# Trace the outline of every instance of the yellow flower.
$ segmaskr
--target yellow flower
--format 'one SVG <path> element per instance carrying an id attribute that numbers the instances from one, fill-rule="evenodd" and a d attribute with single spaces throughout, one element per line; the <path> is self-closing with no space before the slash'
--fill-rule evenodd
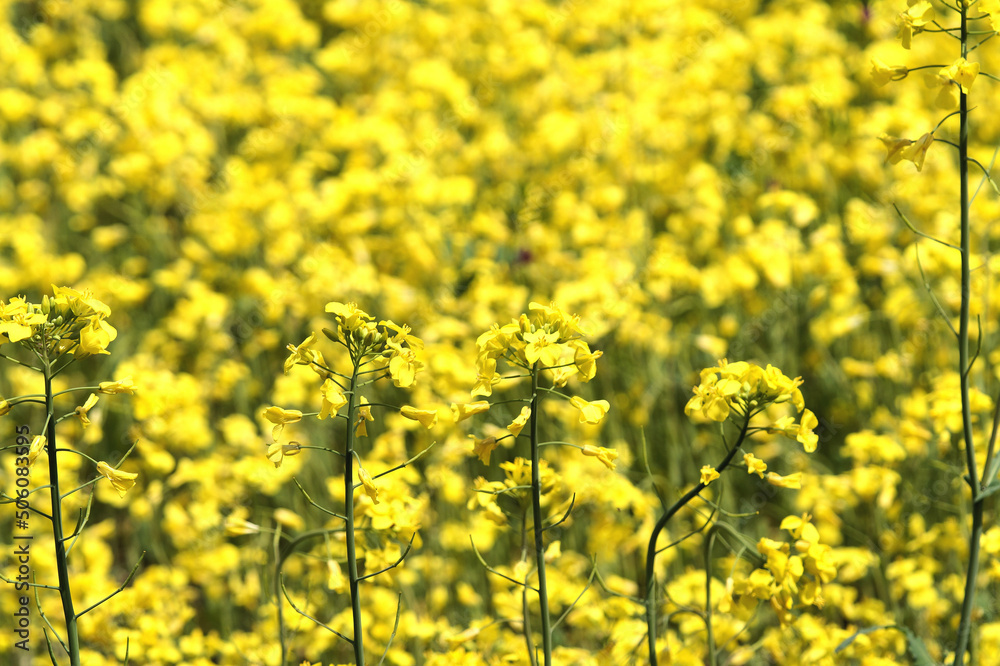
<path id="1" fill-rule="evenodd" d="M 106 394 L 123 394 L 136 395 L 137 388 L 131 376 L 128 376 L 120 380 L 112 382 L 101 382 L 99 385 L 99 392 Z"/>
<path id="2" fill-rule="evenodd" d="M 801 479 L 802 473 L 798 472 L 787 476 L 782 476 L 773 472 L 769 472 L 766 478 L 767 482 L 777 487 L 792 489 L 801 489 Z"/>
<path id="3" fill-rule="evenodd" d="M 359 465 L 357 474 L 360 482 L 363 486 L 366 493 L 370 497 L 374 504 L 379 504 L 378 495 L 379 492 L 368 472 L 364 468 Z"/>
<path id="4" fill-rule="evenodd" d="M 289 372 L 294 365 L 309 365 L 315 361 L 322 361 L 321 355 L 311 347 L 316 343 L 316 336 L 313 331 L 307 339 L 297 346 L 289 344 L 287 348 L 291 353 L 285 361 L 283 366 L 285 375 Z"/>
<path id="5" fill-rule="evenodd" d="M 964 58 L 960 58 L 951 65 L 943 68 L 934 76 L 928 77 L 927 82 L 929 87 L 940 86 L 939 93 L 935 103 L 940 109 L 949 110 L 954 108 L 960 103 L 959 90 L 963 93 L 968 94 L 969 90 L 980 70 L 980 64 L 968 62 Z"/>
<path id="6" fill-rule="evenodd" d="M 879 137 L 887 149 L 886 163 L 896 164 L 903 159 L 914 162 L 918 172 L 921 171 L 927 151 L 934 139 L 933 133 L 926 133 L 915 142 L 911 140 L 883 134 Z"/>
<path id="7" fill-rule="evenodd" d="M 578 396 L 573 396 L 570 401 L 573 406 L 580 410 L 580 423 L 599 424 L 610 408 L 610 403 L 605 400 L 600 400 L 589 402 Z"/>
<path id="8" fill-rule="evenodd" d="M 563 346 L 558 344 L 560 337 L 558 333 L 540 329 L 535 331 L 528 332 L 523 335 L 525 345 L 523 353 L 529 365 L 533 365 L 540 360 L 543 366 L 554 366 L 559 364 L 559 360 L 563 350 Z"/>
<path id="9" fill-rule="evenodd" d="M 569 341 L 568 346 L 574 350 L 574 365 L 579 375 L 580 381 L 587 383 L 596 376 L 596 360 L 603 355 L 603 351 L 591 351 L 588 344 L 582 340 L 577 339 Z"/>
<path id="10" fill-rule="evenodd" d="M 117 337 L 117 330 L 105 321 L 94 317 L 87 326 L 80 330 L 79 344 L 74 353 L 78 356 L 83 357 L 95 354 L 109 354 L 105 348 Z"/>
<path id="11" fill-rule="evenodd" d="M 883 86 L 892 81 L 897 81 L 906 77 L 909 71 L 907 67 L 900 65 L 890 66 L 886 64 L 878 58 L 872 58 L 872 70 L 871 75 L 876 85 Z"/>
<path id="12" fill-rule="evenodd" d="M 28 459 L 28 464 L 29 468 L 33 465 L 39 454 L 46 447 L 47 441 L 45 437 L 37 434 L 33 439 L 29 448 Z"/>
<path id="13" fill-rule="evenodd" d="M 923 31 L 923 27 L 933 21 L 935 17 L 935 12 L 929 0 L 908 0 L 909 9 L 899 15 L 899 29 L 896 37 L 901 40 L 903 47 L 908 50 L 911 48 L 912 37 Z"/>
<path id="14" fill-rule="evenodd" d="M 47 319 L 46 315 L 38 310 L 38 306 L 27 302 L 24 297 L 13 297 L 7 305 L 0 301 L 0 337 L 6 337 L 8 342 L 17 342 L 29 338 L 34 334 L 36 326 L 44 323 Z"/>
<path id="15" fill-rule="evenodd" d="M 470 435 L 473 439 L 473 453 L 478 456 L 484 464 L 489 465 L 492 451 L 496 449 L 498 444 L 496 438 L 491 436 L 481 439 L 475 437 Z"/>
<path id="16" fill-rule="evenodd" d="M 4 416 L 9 413 L 12 407 L 8 401 L 4 399 L 0 399 L 0 417 Z"/>
<path id="17" fill-rule="evenodd" d="M 76 407 L 75 411 L 75 415 L 79 417 L 84 429 L 89 426 L 91 422 L 88 417 L 89 411 L 97 404 L 99 397 L 95 394 L 91 393 L 83 406 Z"/>
<path id="18" fill-rule="evenodd" d="M 818 426 L 818 421 L 815 415 L 809 410 L 805 409 L 801 416 L 796 439 L 802 444 L 805 451 L 810 453 L 816 450 L 818 442 L 818 437 L 812 430 Z"/>
<path id="19" fill-rule="evenodd" d="M 507 430 L 511 432 L 516 437 L 518 436 L 527 422 L 531 414 L 531 408 L 526 406 L 521 409 L 521 410 L 519 415 L 513 420 L 511 424 L 507 426 Z"/>
<path id="20" fill-rule="evenodd" d="M 322 401 L 321 410 L 318 416 L 319 419 L 325 419 L 332 414 L 336 414 L 340 408 L 349 403 L 348 399 L 344 394 L 339 386 L 331 379 L 327 378 L 321 386 L 320 391 L 322 395 Z"/>
<path id="21" fill-rule="evenodd" d="M 362 396 L 360 399 L 360 404 L 358 408 L 358 415 L 356 428 L 355 432 L 357 436 L 368 436 L 366 425 L 367 422 L 375 420 L 371 413 L 371 408 L 366 397 Z"/>
<path id="22" fill-rule="evenodd" d="M 355 303 L 348 303 L 330 302 L 325 307 L 325 311 L 333 314 L 338 320 L 338 324 L 346 331 L 351 332 L 365 327 L 366 323 L 374 320 L 374 317 L 361 310 Z"/>
<path id="23" fill-rule="evenodd" d="M 996 31 L 1000 31 L 1000 0 L 980 0 L 977 7 L 983 12 L 989 14 L 989 20 L 992 30 Z"/>
<path id="24" fill-rule="evenodd" d="M 714 467 L 706 465 L 701 468 L 701 483 L 707 486 L 709 484 L 720 477 L 719 472 Z"/>
<path id="25" fill-rule="evenodd" d="M 395 386 L 400 387 L 410 387 L 414 383 L 416 372 L 420 370 L 423 366 L 422 362 L 417 361 L 415 353 L 410 349 L 404 348 L 390 341 L 386 343 L 393 351 L 388 364 L 389 372 Z"/>
<path id="26" fill-rule="evenodd" d="M 406 418 L 417 421 L 426 428 L 430 429 L 437 423 L 438 415 L 436 410 L 420 410 L 408 405 L 400 408 L 400 413 Z"/>
<path id="27" fill-rule="evenodd" d="M 264 418 L 272 423 L 276 424 L 272 431 L 272 439 L 276 440 L 283 429 L 285 424 L 296 422 L 301 420 L 303 413 L 298 410 L 286 410 L 276 406 L 272 406 L 263 411 Z"/>
<path id="28" fill-rule="evenodd" d="M 413 349 L 423 349 L 424 343 L 421 339 L 410 334 L 411 329 L 407 324 L 398 325 L 390 320 L 380 322 L 379 324 L 395 332 L 395 334 L 390 341 L 400 346 L 404 343 L 409 347 Z"/>
<path id="29" fill-rule="evenodd" d="M 595 447 L 591 445 L 583 445 L 583 454 L 586 456 L 598 457 L 596 458 L 609 469 L 613 471 L 616 469 L 616 460 L 618 457 L 618 452 L 614 449 L 609 449 L 602 447 Z"/>
<path id="30" fill-rule="evenodd" d="M 455 422 L 459 422 L 477 414 L 485 412 L 490 409 L 490 403 L 486 401 L 478 401 L 470 403 L 452 403 L 451 408 Z"/>
<path id="31" fill-rule="evenodd" d="M 501 378 L 496 372 L 497 362 L 495 358 L 487 357 L 480 360 L 477 371 L 477 379 L 471 391 L 472 396 L 481 395 L 492 396 L 492 386 L 500 382 Z"/>
<path id="32" fill-rule="evenodd" d="M 764 473 L 767 467 L 765 462 L 749 453 L 744 455 L 744 462 L 746 463 L 748 470 L 748 474 L 756 473 L 760 478 L 764 478 Z"/>
<path id="33" fill-rule="evenodd" d="M 277 469 L 281 466 L 284 457 L 290 457 L 296 455 L 301 452 L 301 447 L 298 442 L 293 441 L 286 444 L 282 444 L 275 442 L 269 445 L 267 453 L 267 457 L 274 465 Z"/>
<path id="34" fill-rule="evenodd" d="M 80 291 L 67 287 L 58 287 L 52 284 L 53 294 L 53 301 L 58 305 L 63 305 L 69 308 L 73 315 L 84 317 L 96 316 L 104 319 L 111 314 L 110 307 L 98 299 L 94 298 L 89 290 Z"/>
<path id="35" fill-rule="evenodd" d="M 820 536 L 816 527 L 810 521 L 812 517 L 808 514 L 803 514 L 801 517 L 792 515 L 784 518 L 779 527 L 790 532 L 795 539 L 800 540 L 804 540 L 812 544 L 818 543 Z"/>
<path id="36" fill-rule="evenodd" d="M 103 461 L 97 462 L 97 471 L 108 479 L 119 494 L 119 496 L 123 498 L 129 489 L 133 487 L 139 474 L 124 472 L 114 468 Z"/>

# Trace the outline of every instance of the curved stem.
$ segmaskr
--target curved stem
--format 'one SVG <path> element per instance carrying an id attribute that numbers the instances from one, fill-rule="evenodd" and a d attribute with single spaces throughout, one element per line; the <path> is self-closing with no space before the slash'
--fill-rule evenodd
<path id="1" fill-rule="evenodd" d="M 59 476 L 56 440 L 54 405 L 51 368 L 47 363 L 44 375 L 46 409 L 47 415 L 46 430 L 52 511 L 51 515 L 59 588 L 67 629 L 67 648 L 72 666 L 80 666 L 80 652 L 77 619 L 74 609 L 68 570 L 67 555 L 63 531 L 61 498 L 59 488 Z"/>
<path id="2" fill-rule="evenodd" d="M 659 534 L 663 530 L 670 518 L 705 488 L 706 484 L 699 482 L 664 513 L 654 526 L 648 545 L 645 571 L 646 583 L 646 596 L 647 640 L 650 666 L 657 666 L 656 639 L 655 559 L 657 553 L 656 544 Z M 745 439 L 749 426 L 750 416 L 747 415 L 739 436 L 736 442 L 716 469 L 720 474 L 728 466 Z"/>
<path id="3" fill-rule="evenodd" d="M 552 644 L 551 628 L 547 589 L 543 536 L 544 530 L 540 504 L 541 493 L 539 453 L 538 423 L 540 399 L 538 381 L 540 373 L 536 363 L 531 370 L 532 385 L 530 427 L 532 490 L 532 502 L 534 537 L 534 542 L 538 575 L 538 588 L 540 607 L 544 665 L 551 666 Z"/>

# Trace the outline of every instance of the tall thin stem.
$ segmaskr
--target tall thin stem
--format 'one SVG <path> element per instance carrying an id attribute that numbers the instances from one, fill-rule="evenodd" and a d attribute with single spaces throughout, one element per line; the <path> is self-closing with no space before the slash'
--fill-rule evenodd
<path id="1" fill-rule="evenodd" d="M 532 500 L 534 539 L 538 577 L 538 586 L 544 659 L 545 666 L 551 666 L 552 644 L 551 628 L 547 589 L 546 573 L 544 557 L 543 522 L 540 503 L 541 499 L 538 426 L 540 397 L 538 389 L 539 370 L 536 363 L 531 369 L 532 390 L 531 399 L 530 433 L 532 488 Z"/>
<path id="2" fill-rule="evenodd" d="M 74 609 L 69 577 L 67 557 L 63 531 L 57 450 L 56 441 L 54 403 L 52 387 L 52 365 L 46 362 L 44 375 L 47 422 L 46 429 L 50 483 L 51 515 L 59 589 L 62 602 L 67 632 L 67 647 L 72 666 L 80 666 L 80 654 L 77 618 Z"/>
<path id="3" fill-rule="evenodd" d="M 969 559 L 954 664 L 960 666 L 964 663 L 971 632 L 971 618 L 978 576 L 980 541 L 983 528 L 983 516 L 984 502 L 978 477 L 972 429 L 972 417 L 969 393 L 969 380 L 971 372 L 969 365 L 969 313 L 971 296 L 970 281 L 970 240 L 968 162 L 968 135 L 969 131 L 967 95 L 960 91 L 959 130 L 960 213 L 961 235 L 961 300 L 959 329 L 960 381 L 963 421 L 963 436 L 965 447 L 968 476 L 972 497 L 972 529 L 969 541 Z M 961 4 L 961 50 L 963 59 L 968 53 L 968 37 L 967 8 Z"/>
<path id="4" fill-rule="evenodd" d="M 355 543 L 354 487 L 354 441 L 355 437 L 354 424 L 357 402 L 356 391 L 360 359 L 354 361 L 348 396 L 348 401 L 346 443 L 344 456 L 345 468 L 344 475 L 347 559 L 350 592 L 353 620 L 353 643 L 356 665 L 365 666 L 363 633 L 359 589 L 359 581 Z"/>

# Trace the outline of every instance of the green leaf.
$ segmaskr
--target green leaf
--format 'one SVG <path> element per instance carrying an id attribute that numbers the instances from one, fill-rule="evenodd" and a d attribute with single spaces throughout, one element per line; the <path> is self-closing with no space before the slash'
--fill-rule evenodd
<path id="1" fill-rule="evenodd" d="M 897 625 L 896 628 L 903 632 L 906 637 L 910 653 L 913 657 L 915 666 L 939 666 L 937 662 L 932 658 L 921 638 L 916 635 L 907 627 Z"/>

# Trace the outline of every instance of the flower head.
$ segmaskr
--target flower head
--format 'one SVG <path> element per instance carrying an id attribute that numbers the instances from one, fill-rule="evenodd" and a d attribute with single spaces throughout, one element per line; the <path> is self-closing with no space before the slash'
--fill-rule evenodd
<path id="1" fill-rule="evenodd" d="M 752 474 L 756 473 L 760 478 L 764 478 L 764 473 L 768 467 L 765 462 L 751 454 L 748 453 L 744 455 L 744 461 L 748 469 L 748 474 Z"/>
<path id="2" fill-rule="evenodd" d="M 904 159 L 913 162 L 918 172 L 922 170 L 927 151 L 934 139 L 933 132 L 922 135 L 917 141 L 890 136 L 885 133 L 879 137 L 887 149 L 886 163 L 895 164 Z"/>
<path id="3" fill-rule="evenodd" d="M 953 109 L 959 104 L 960 98 L 959 92 L 967 94 L 980 70 L 980 64 L 976 62 L 969 62 L 962 58 L 958 58 L 952 65 L 942 68 L 936 75 L 928 77 L 927 83 L 929 87 L 940 86 L 939 92 L 935 103 L 940 109 L 949 110 Z"/>
<path id="4" fill-rule="evenodd" d="M 701 475 L 700 482 L 706 486 L 716 479 L 720 477 L 719 472 L 713 467 L 707 465 L 702 467 L 700 471 Z"/>
<path id="5" fill-rule="evenodd" d="M 421 410 L 408 405 L 402 407 L 400 410 L 401 415 L 409 419 L 418 421 L 425 428 L 430 429 L 437 423 L 438 415 L 436 410 Z"/>
<path id="6" fill-rule="evenodd" d="M 597 447 L 590 445 L 583 445 L 583 455 L 595 457 L 610 470 L 614 471 L 616 468 L 616 461 L 618 457 L 618 452 L 614 449 L 610 449 L 602 447 Z"/>
<path id="7" fill-rule="evenodd" d="M 137 388 L 131 376 L 128 376 L 122 379 L 112 382 L 100 382 L 99 387 L 99 392 L 106 394 L 123 394 L 136 395 Z"/>
<path id="8" fill-rule="evenodd" d="M 490 403 L 486 401 L 477 401 L 470 403 L 452 403 L 451 408 L 453 416 L 455 422 L 459 422 L 477 414 L 485 412 L 490 409 Z"/>
<path id="9" fill-rule="evenodd" d="M 580 411 L 580 423 L 599 424 L 610 408 L 610 403 L 606 400 L 600 400 L 589 402 L 578 396 L 575 396 L 570 399 L 571 404 Z"/>
<path id="10" fill-rule="evenodd" d="M 497 439 L 492 436 L 486 437 L 482 439 L 476 438 L 472 435 L 469 436 L 473 438 L 473 453 L 479 457 L 484 464 L 489 465 L 492 451 L 496 449 L 498 445 Z"/>
<path id="11" fill-rule="evenodd" d="M 906 66 L 898 65 L 890 66 L 886 64 L 878 58 L 872 58 L 872 70 L 871 75 L 876 85 L 883 86 L 892 81 L 897 81 L 906 77 L 909 71 Z"/>
<path id="12" fill-rule="evenodd" d="M 37 434 L 33 439 L 30 445 L 28 455 L 28 466 L 31 467 L 34 463 L 41 451 L 45 449 L 47 442 L 46 437 Z"/>
<path id="13" fill-rule="evenodd" d="M 97 462 L 97 471 L 108 479 L 121 498 L 124 498 L 127 491 L 133 487 L 139 474 L 124 472 L 114 468 L 103 461 Z"/>
<path id="14" fill-rule="evenodd" d="M 262 413 L 265 419 L 276 425 L 272 430 L 272 439 L 276 440 L 286 424 L 296 422 L 302 419 L 303 413 L 298 410 L 286 410 L 277 406 L 273 406 L 266 409 Z"/>
<path id="15" fill-rule="evenodd" d="M 906 12 L 900 13 L 898 18 L 899 28 L 897 35 L 905 49 L 910 50 L 913 36 L 923 31 L 926 25 L 933 22 L 935 17 L 935 11 L 928 0 L 908 0 L 909 7 Z"/>
<path id="16" fill-rule="evenodd" d="M 511 424 L 507 426 L 507 430 L 516 437 L 518 436 L 527 422 L 531 415 L 532 411 L 530 407 L 526 406 L 521 408 L 521 410 L 518 416 L 514 418 Z"/>
<path id="17" fill-rule="evenodd" d="M 91 423 L 88 417 L 89 411 L 97 404 L 99 397 L 95 394 L 91 393 L 83 406 L 78 406 L 75 410 L 75 414 L 81 421 L 83 428 L 88 427 Z"/>
<path id="18" fill-rule="evenodd" d="M 769 472 L 766 478 L 767 482 L 777 487 L 789 489 L 801 489 L 801 479 L 802 473 L 798 472 L 787 476 L 782 476 L 773 472 Z"/>
<path id="19" fill-rule="evenodd" d="M 364 468 L 359 465 L 357 473 L 359 481 L 363 486 L 366 493 L 370 498 L 374 504 L 379 504 L 378 496 L 379 492 L 370 475 Z"/>
<path id="20" fill-rule="evenodd" d="M 332 379 L 327 378 L 320 387 L 320 392 L 322 396 L 321 410 L 318 416 L 319 419 L 325 419 L 332 414 L 336 414 L 340 408 L 349 403 L 349 401 L 339 386 Z"/>
<path id="21" fill-rule="evenodd" d="M 290 457 L 296 455 L 302 451 L 299 442 L 293 441 L 285 444 L 276 442 L 272 443 L 268 446 L 266 457 L 273 463 L 276 468 L 280 468 L 284 457 Z"/>

